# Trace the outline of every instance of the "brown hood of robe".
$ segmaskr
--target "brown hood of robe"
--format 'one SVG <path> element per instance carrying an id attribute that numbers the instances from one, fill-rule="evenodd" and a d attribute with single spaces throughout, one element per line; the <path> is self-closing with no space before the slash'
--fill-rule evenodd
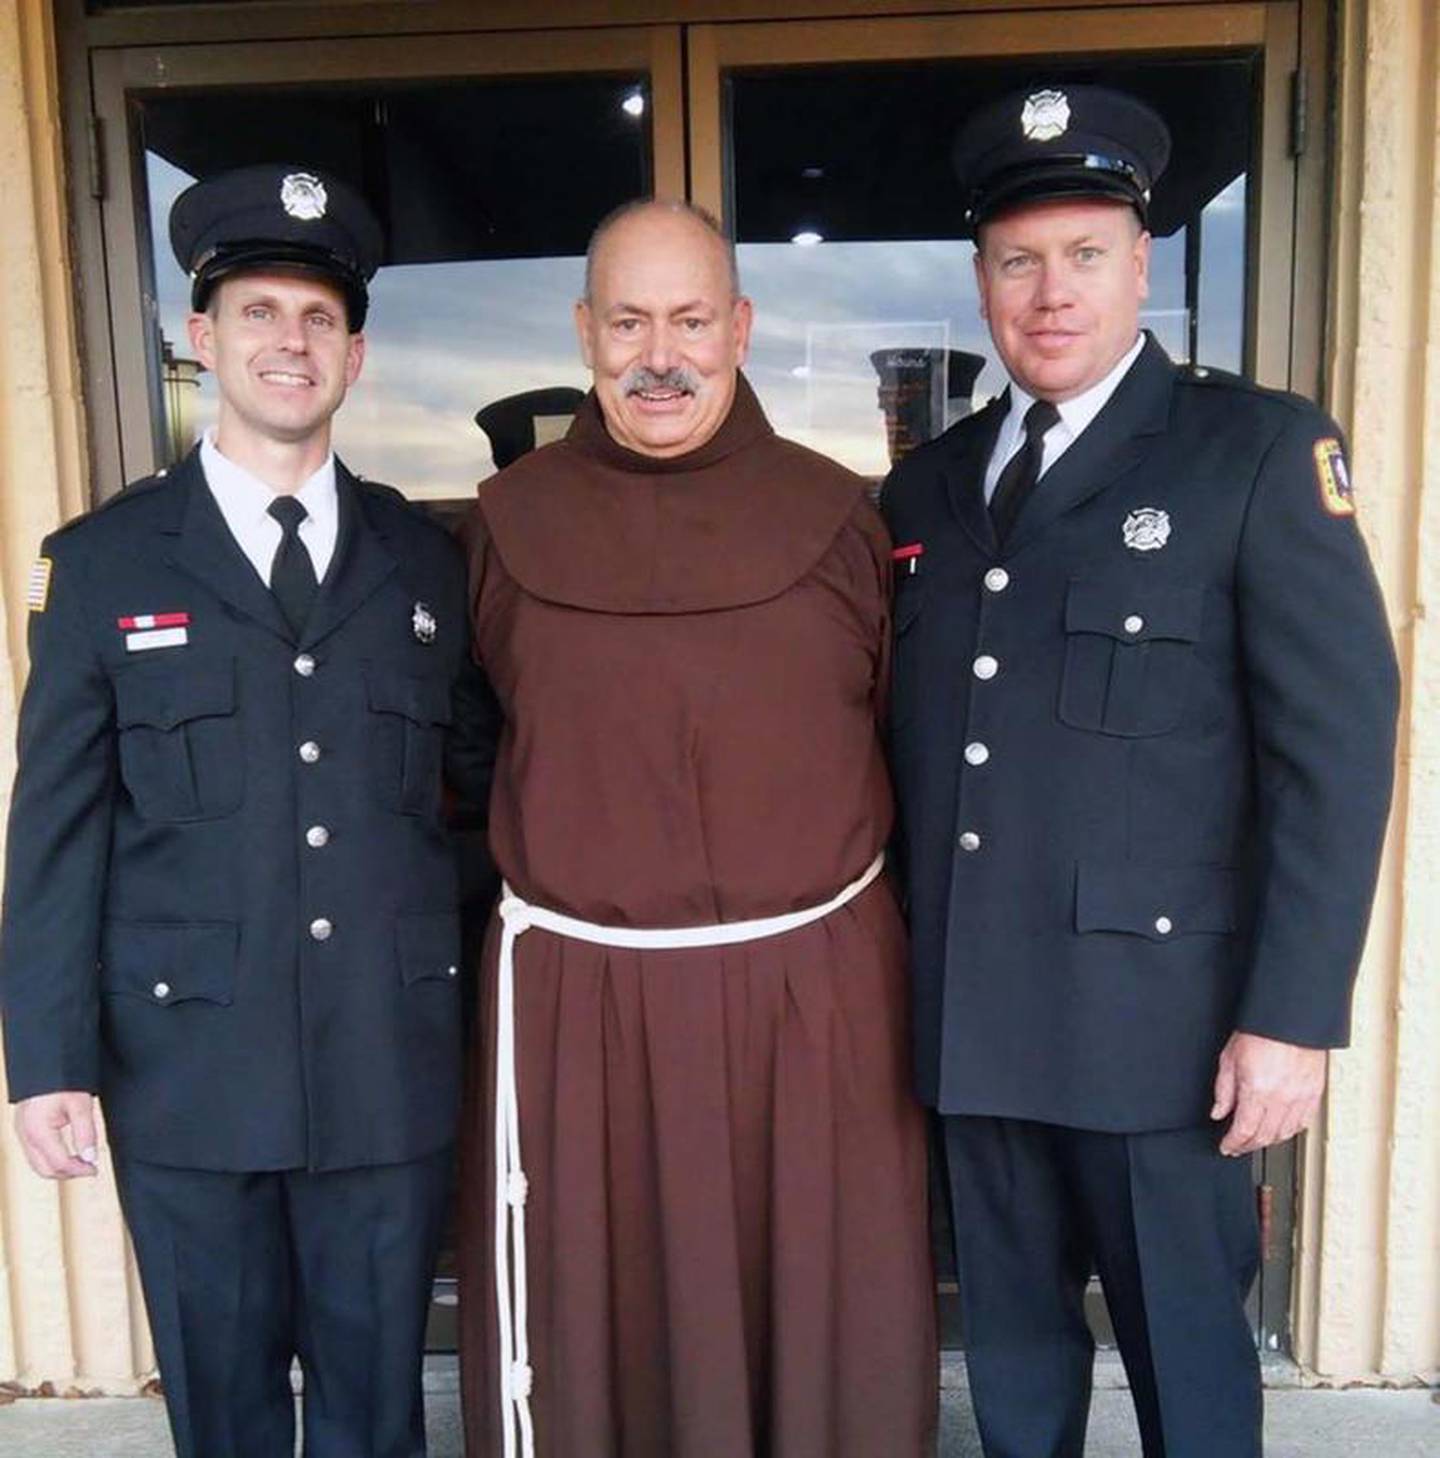
<path id="1" fill-rule="evenodd" d="M 732 408 L 715 435 L 692 453 L 664 459 L 629 451 L 610 437 L 593 389 L 581 405 L 565 438 L 522 458 L 479 488 L 479 507 L 492 542 L 507 572 L 531 595 L 565 606 L 612 613 L 663 614 L 718 610 L 766 601 L 781 594 L 816 567 L 854 511 L 864 480 L 825 457 L 775 435 L 747 381 L 740 375 Z"/>

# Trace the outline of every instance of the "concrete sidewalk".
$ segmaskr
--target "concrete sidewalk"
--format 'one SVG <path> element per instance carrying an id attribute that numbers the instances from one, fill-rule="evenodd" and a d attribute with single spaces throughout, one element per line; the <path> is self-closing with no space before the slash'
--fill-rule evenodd
<path id="1" fill-rule="evenodd" d="M 1289 1388 L 1267 1393 L 1266 1458 L 1440 1458 L 1440 1390 L 1332 1391 Z M 0 1454 L 5 1458 L 172 1458 L 161 1402 L 147 1398 L 120 1399 L 23 1399 L 0 1409 Z M 1140 1458 L 1127 1391 L 1110 1387 L 1096 1391 L 1086 1458 Z M 462 1458 L 454 1380 L 434 1382 L 427 1400 L 430 1458 Z M 980 1458 L 980 1449 L 963 1386 L 944 1389 L 939 1458 Z"/>

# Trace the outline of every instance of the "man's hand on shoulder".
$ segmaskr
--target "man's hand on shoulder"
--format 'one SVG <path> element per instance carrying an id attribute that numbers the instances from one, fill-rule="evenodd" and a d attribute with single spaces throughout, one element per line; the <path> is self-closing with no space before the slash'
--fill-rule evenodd
<path id="1" fill-rule="evenodd" d="M 93 1094 L 81 1091 L 61 1091 L 34 1096 L 17 1103 L 15 1115 L 15 1127 L 28 1162 L 36 1173 L 46 1178 L 59 1179 L 93 1176 L 97 1173 L 97 1143 Z"/>
<path id="2" fill-rule="evenodd" d="M 1311 1125 L 1317 1113 L 1326 1082 L 1327 1050 L 1287 1043 L 1242 1031 L 1231 1034 L 1219 1057 L 1211 1118 L 1218 1121 L 1230 1117 L 1230 1125 L 1219 1146 L 1221 1154 L 1236 1156 L 1252 1153 L 1287 1140 Z"/>

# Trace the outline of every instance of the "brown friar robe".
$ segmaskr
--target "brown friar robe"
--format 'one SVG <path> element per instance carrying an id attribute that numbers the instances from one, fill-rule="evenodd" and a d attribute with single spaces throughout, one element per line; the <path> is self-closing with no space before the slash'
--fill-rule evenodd
<path id="1" fill-rule="evenodd" d="M 537 1458 L 917 1458 L 932 1451 L 937 1395 L 922 1120 L 909 1092 L 903 930 L 884 878 L 823 921 L 758 943 L 677 951 L 616 951 L 532 929 L 517 943 L 515 995 L 521 1142 L 527 1176 L 529 1327 Z M 744 379 L 726 423 L 696 452 L 660 461 L 616 445 L 591 395 L 567 435 L 483 484 L 468 529 L 475 644 L 505 712 L 491 805 L 492 852 L 512 889 L 530 903 L 609 926 L 676 927 L 764 917 L 823 903 L 860 875 L 887 842 L 893 807 L 878 733 L 888 634 L 888 538 L 856 475 L 774 434 Z M 494 982 L 499 928 L 492 924 L 462 1161 L 461 1319 L 467 1455 L 499 1455 L 500 1408 L 493 1238 Z"/>

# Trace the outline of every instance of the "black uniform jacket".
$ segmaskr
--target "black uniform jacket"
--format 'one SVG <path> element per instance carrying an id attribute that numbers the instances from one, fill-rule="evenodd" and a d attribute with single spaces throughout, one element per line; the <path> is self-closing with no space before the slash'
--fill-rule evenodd
<path id="1" fill-rule="evenodd" d="M 361 482 L 337 465 L 340 518 L 336 550 L 300 642 L 294 642 L 274 599 L 232 536 L 204 480 L 197 451 L 167 476 L 148 478 L 50 537 L 42 550 L 52 564 L 47 602 L 30 616 L 31 673 L 19 721 L 19 764 L 9 828 L 0 975 L 11 1100 L 62 1089 L 100 1091 L 111 1139 L 132 1158 L 203 1169 L 343 1168 L 416 1158 L 453 1138 L 459 1075 L 459 945 L 454 858 L 440 819 L 442 759 L 455 686 L 470 675 L 463 567 L 456 545 L 390 488 Z M 132 622 L 153 614 L 188 618 L 167 634 Z"/>
<path id="2" fill-rule="evenodd" d="M 1398 679 L 1385 616 L 1353 512 L 1337 428 L 1310 404 L 1214 371 L 1176 369 L 1152 338 L 1099 415 L 1038 483 L 1003 549 L 996 546 L 983 496 L 984 469 L 1007 405 L 1003 398 L 905 459 L 886 484 L 882 501 L 897 548 L 892 744 L 912 933 L 918 1092 L 942 1112 L 1011 1116 L 1112 1132 L 1178 1127 L 1207 1120 L 1218 1051 L 1234 1028 L 1314 1047 L 1346 1042 L 1351 984 L 1366 927 L 1391 787 Z"/>

